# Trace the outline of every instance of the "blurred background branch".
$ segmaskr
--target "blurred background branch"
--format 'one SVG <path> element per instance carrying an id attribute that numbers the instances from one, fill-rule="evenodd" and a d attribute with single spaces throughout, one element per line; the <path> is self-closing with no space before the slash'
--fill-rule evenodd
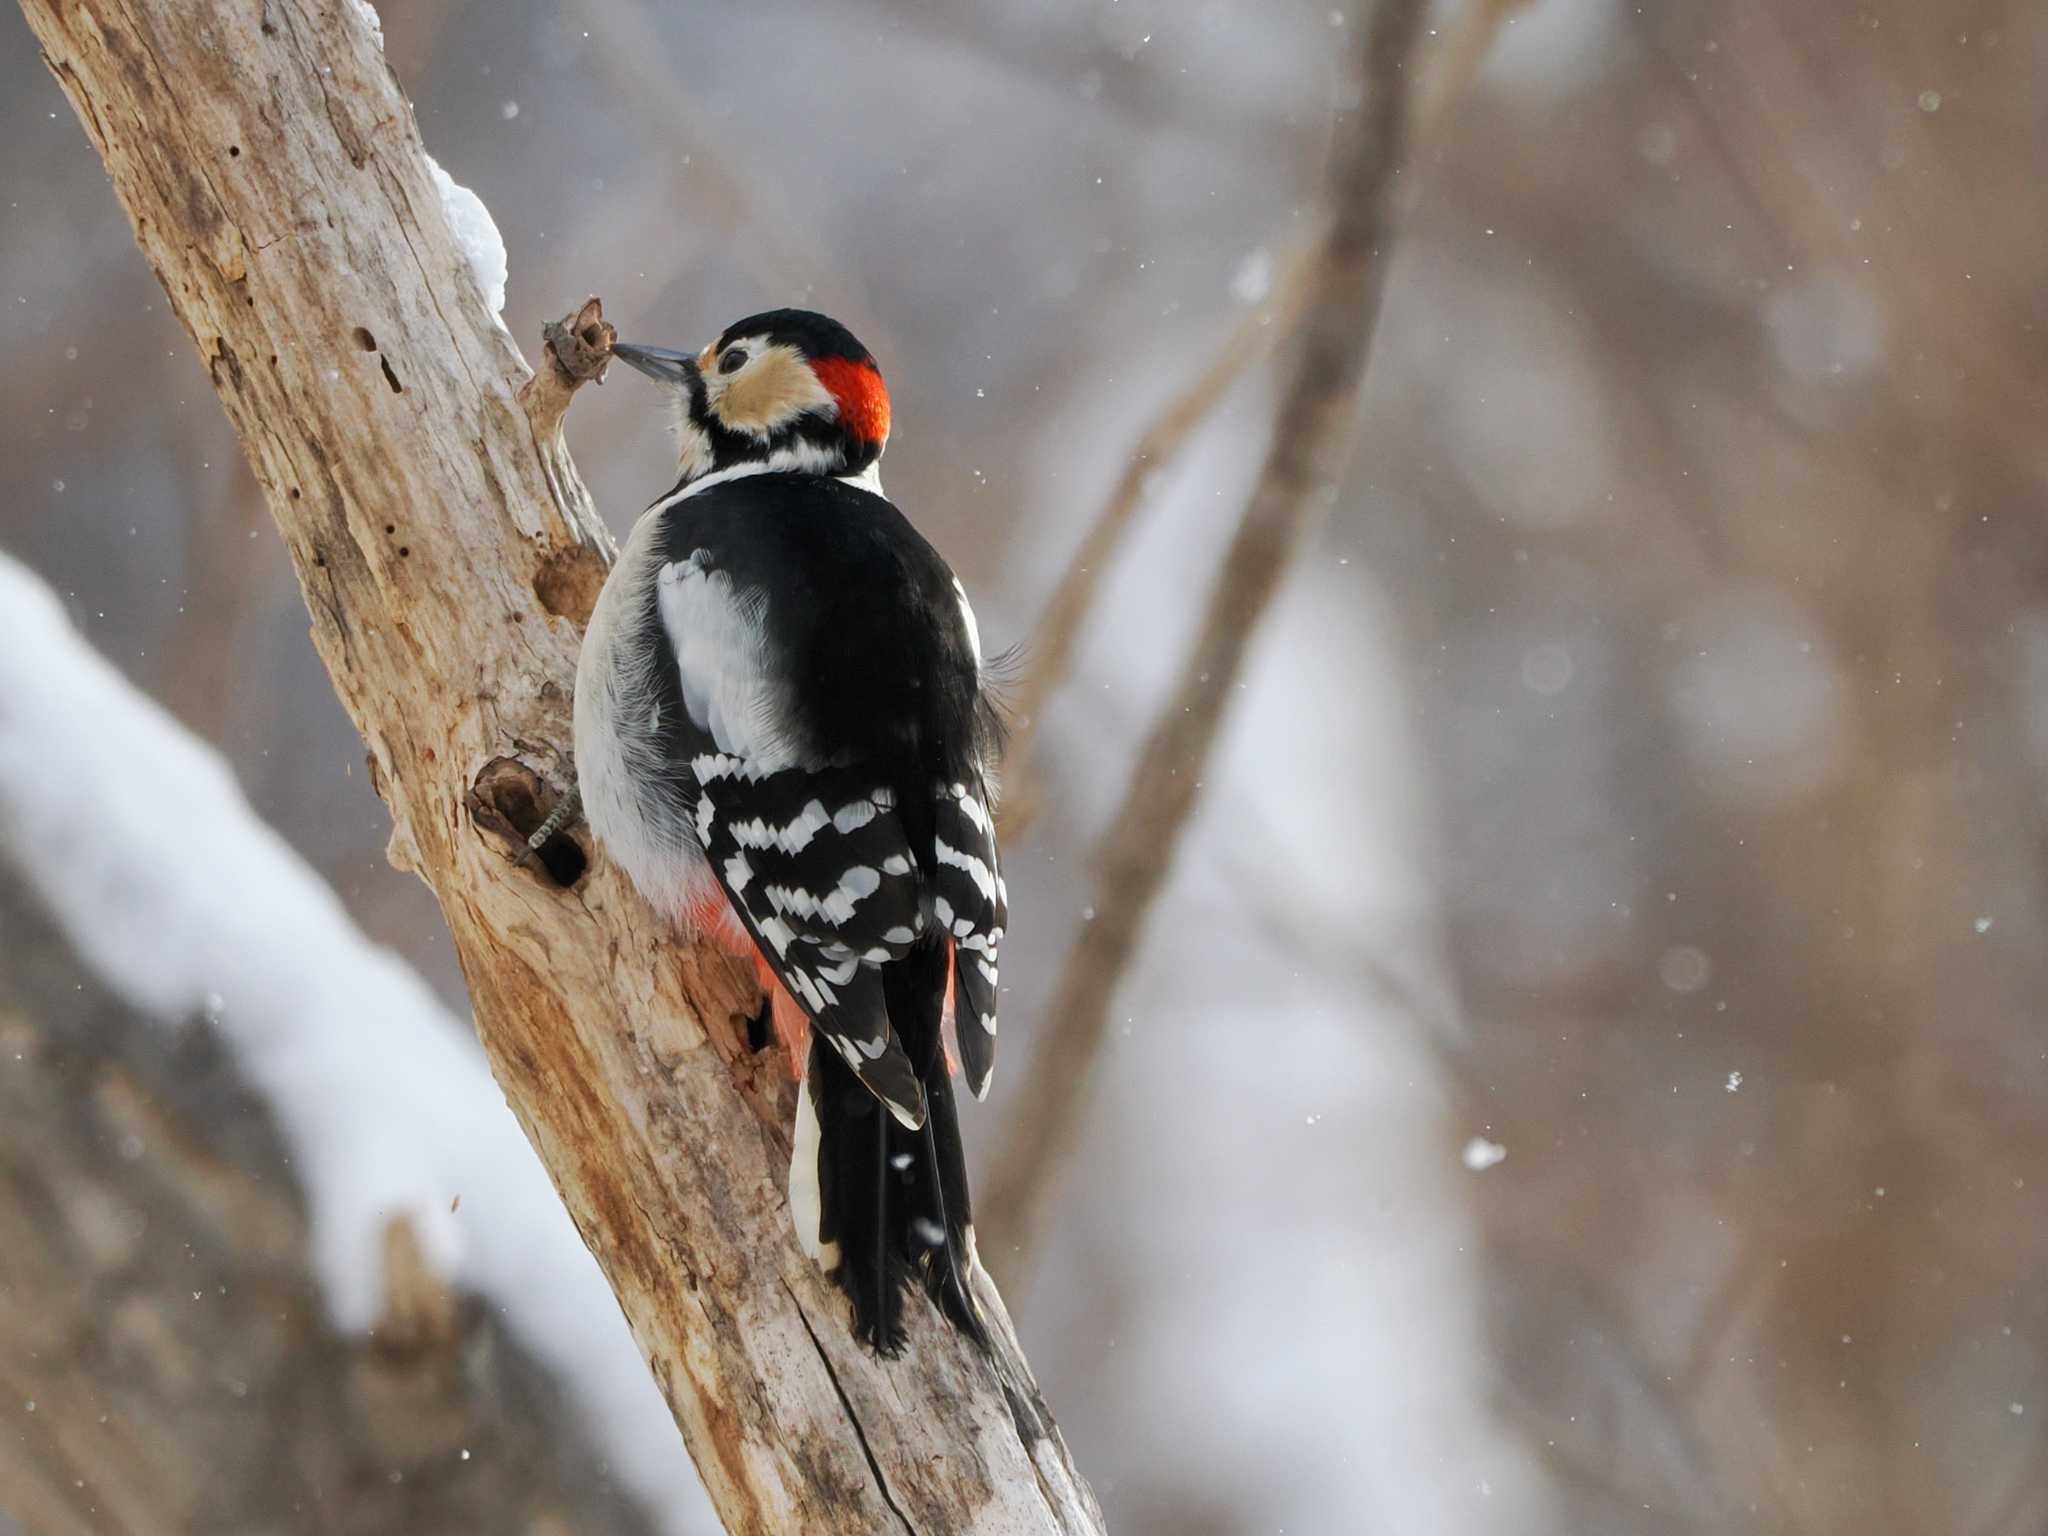
<path id="1" fill-rule="evenodd" d="M 1108 872 L 1053 1006 L 1053 1024 L 1034 1056 L 988 1202 L 1021 1274 L 1068 1140 L 1063 1133 L 1085 1097 L 1115 995 L 1167 874 L 1229 694 L 1211 675 L 1233 680 L 1308 516 L 1303 503 L 1293 532 L 1273 545 L 1251 525 L 1261 509 L 1256 497 L 1225 565 L 1225 585 L 1213 597 L 1179 692 L 1126 790 L 1123 809 L 1095 863 Z M 1266 300 L 1241 321 L 1225 347 L 1142 434 L 1105 506 L 1063 574 L 1033 637 L 1026 670 L 1011 700 L 1016 721 L 1005 764 L 1004 832 L 1021 836 L 1040 800 L 1032 758 L 1039 721 L 1051 692 L 1069 675 L 1082 626 L 1093 608 L 1105 569 L 1118 553 L 1147 491 L 1240 377 L 1261 362 L 1276 342 L 1330 321 L 1325 300 L 1334 281 L 1328 252 L 1342 234 L 1334 227 L 1321 241 L 1285 254 Z M 1409 64 L 1367 58 L 1365 92 L 1393 94 L 1413 124 L 1369 151 L 1398 157 L 1412 135 L 1418 159 L 1435 148 L 1499 26 L 1524 0 L 1471 0 L 1427 59 L 1419 94 L 1406 91 Z M 1385 195 L 1393 172 L 1359 160 L 1360 148 L 1339 134 L 1328 196 L 1340 211 L 1356 198 Z M 1298 375 L 1282 419 L 1312 420 Z M 1370 307 L 1356 337 L 1361 354 L 1370 347 Z M 1266 476 L 1293 452 L 1277 443 Z M 1280 557 L 1270 569 L 1249 558 L 1269 549 Z M 1131 903 L 1129 918 L 1102 915 Z M 1319 365 L 1312 355 L 1302 359 L 1303 374 Z M 1384 42 L 1376 29 L 1368 47 Z"/>
<path id="2" fill-rule="evenodd" d="M 1150 485 L 1169 465 L 1234 384 L 1263 361 L 1280 339 L 1291 339 L 1307 304 L 1320 253 L 1315 245 L 1286 252 L 1268 297 L 1238 322 L 1224 346 L 1201 373 L 1169 403 L 1141 435 L 1109 497 L 1068 564 L 1027 645 L 1023 675 L 1004 699 L 1013 722 L 1004 757 L 1004 796 L 999 816 L 1005 842 L 1023 836 L 1040 807 L 1033 754 L 1039 722 L 1051 693 L 1070 676 L 1081 632 L 1094 606 L 1104 574 L 1120 550 Z"/>
<path id="3" fill-rule="evenodd" d="M 1264 362 L 1276 346 L 1293 338 L 1305 314 L 1321 250 L 1311 242 L 1286 250 L 1262 281 L 1268 291 L 1239 322 L 1211 362 L 1168 401 L 1140 436 L 1108 498 L 1069 561 L 1027 644 L 1022 677 L 1005 698 L 1013 723 L 1005 757 L 1001 824 L 1005 840 L 1022 836 L 1039 810 L 1040 794 L 1033 757 L 1039 723 L 1051 694 L 1071 677 L 1081 631 L 1093 610 L 1106 570 L 1116 558 L 1148 493 L 1237 382 Z M 1498 27 L 1527 0 L 1468 0 L 1441 42 L 1428 52 L 1422 90 L 1411 98 L 1414 121 L 1409 131 L 1418 159 L 1437 149 L 1456 100 L 1466 91 Z M 1063 1064 L 1069 1070 L 1085 1069 L 1085 1059 Z"/>

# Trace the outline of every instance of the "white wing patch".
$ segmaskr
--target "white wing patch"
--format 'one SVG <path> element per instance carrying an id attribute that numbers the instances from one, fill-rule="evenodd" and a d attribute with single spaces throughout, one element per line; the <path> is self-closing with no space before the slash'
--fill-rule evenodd
<path id="1" fill-rule="evenodd" d="M 685 560 L 663 565 L 657 579 L 657 605 L 663 628 L 676 657 L 686 712 L 695 724 L 709 733 L 721 751 L 741 758 L 758 774 L 775 771 L 793 760 L 781 687 L 769 674 L 761 642 L 758 605 L 735 594 L 729 574 L 706 566 L 701 549 Z"/>

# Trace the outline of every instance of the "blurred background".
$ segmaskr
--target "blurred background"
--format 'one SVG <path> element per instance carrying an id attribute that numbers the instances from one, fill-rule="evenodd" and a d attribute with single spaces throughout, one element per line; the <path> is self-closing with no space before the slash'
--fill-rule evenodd
<path id="1" fill-rule="evenodd" d="M 2021 1 L 1538 0 L 1506 15 L 1456 112 L 1413 158 L 1355 456 L 1263 628 L 1185 847 L 1115 1004 L 1043 1232 L 1027 1251 L 984 1234 L 1034 1366 L 1115 1529 L 1139 1532 L 2040 1532 L 2048 1518 L 2048 954 L 2042 945 L 2048 777 L 2048 10 Z M 748 311 L 799 302 L 840 316 L 880 357 L 896 404 L 886 483 L 967 581 L 990 649 L 1022 643 L 1145 429 L 1261 304 L 1316 221 L 1333 108 L 1352 104 L 1359 0 L 1079 0 L 667 6 L 629 0 L 379 0 L 387 50 L 434 156 L 493 210 L 511 257 L 506 323 L 534 358 L 540 325 L 595 291 L 628 340 L 695 348 Z M 203 1018 L 165 1033 L 135 1022 L 35 895 L 23 824 L 0 807 L 14 857 L 0 918 L 0 1296 L 0 1533 L 132 1529 L 68 1486 L 136 1451 L 98 1440 L 111 1413 L 143 1445 L 202 1421 L 217 1457 L 187 1491 L 215 1530 L 646 1530 L 660 1479 L 616 1469 L 608 1421 L 496 1334 L 489 1295 L 369 1346 L 308 1270 L 287 1101 L 251 1092 Z M 429 892 L 382 861 L 389 823 L 316 656 L 292 571 L 209 388 L 20 20 L 0 23 L 0 322 L 13 365 L 0 376 L 1 548 L 47 580 L 86 639 L 228 761 L 254 807 L 332 887 L 371 941 L 396 949 L 464 1019 L 462 985 Z M 1285 351 L 1240 377 L 1182 455 L 1158 469 L 1037 739 L 1040 810 L 1009 858 L 1005 1071 L 966 1128 L 984 1176 L 1069 943 L 1093 915 L 1088 858 L 1180 661 L 1268 440 Z M 674 477 L 656 400 L 624 376 L 579 398 L 568 435 L 615 532 Z M 82 1189 L 175 1235 L 42 1266 Z M 260 1229 L 265 1301 L 172 1320 L 185 1253 L 234 1272 Z M 216 1343 L 279 1307 L 294 1320 L 234 1392 Z M 325 1438 L 342 1463 L 308 1472 L 285 1433 Z M 377 1437 L 395 1402 L 446 1433 Z M 464 1341 L 414 1371 L 404 1338 Z M 651 1524 L 710 1529 L 673 1502 Z"/>

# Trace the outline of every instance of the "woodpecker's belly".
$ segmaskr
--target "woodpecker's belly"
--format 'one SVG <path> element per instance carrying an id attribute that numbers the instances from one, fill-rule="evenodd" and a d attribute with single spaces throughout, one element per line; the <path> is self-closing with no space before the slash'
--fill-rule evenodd
<path id="1" fill-rule="evenodd" d="M 647 515 L 637 523 L 599 597 L 580 651 L 574 705 L 576 768 L 588 822 L 609 855 L 657 909 L 679 921 L 715 882 L 696 840 L 688 811 L 675 794 L 679 765 L 670 761 L 673 731 L 682 701 L 664 697 L 657 646 L 663 642 L 653 594 L 662 562 L 658 515 Z"/>

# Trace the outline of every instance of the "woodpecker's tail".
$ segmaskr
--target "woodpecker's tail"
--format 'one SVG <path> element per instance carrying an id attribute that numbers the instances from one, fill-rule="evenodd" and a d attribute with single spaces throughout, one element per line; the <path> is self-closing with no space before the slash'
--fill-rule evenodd
<path id="1" fill-rule="evenodd" d="M 940 1031 L 949 950 L 939 944 L 921 947 L 884 971 L 891 1023 L 924 1084 L 928 1114 L 923 1128 L 910 1130 L 888 1113 L 835 1051 L 814 1033 L 797 1113 L 790 1183 L 792 1213 L 802 1246 L 850 1296 L 856 1333 L 883 1354 L 896 1354 L 904 1345 L 903 1294 L 906 1283 L 918 1279 L 957 1327 L 987 1344 L 971 1283 L 975 1257 L 964 1156 Z"/>

